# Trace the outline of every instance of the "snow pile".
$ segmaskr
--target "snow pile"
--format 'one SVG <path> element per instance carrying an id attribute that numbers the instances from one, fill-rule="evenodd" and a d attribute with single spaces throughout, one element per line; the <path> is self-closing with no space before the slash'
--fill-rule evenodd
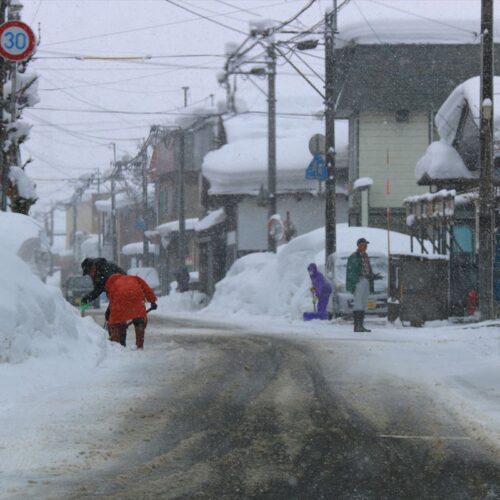
<path id="1" fill-rule="evenodd" d="M 19 363 L 31 358 L 48 358 L 57 357 L 76 358 L 95 363 L 104 355 L 106 347 L 105 338 L 102 331 L 92 320 L 80 318 L 76 310 L 65 301 L 59 289 L 45 284 L 33 273 L 29 259 L 26 263 L 22 258 L 29 243 L 39 239 L 40 224 L 29 216 L 12 213 L 0 213 L 0 231 L 2 235 L 2 244 L 0 248 L 0 363 Z"/>
<path id="2" fill-rule="evenodd" d="M 32 357 L 37 358 L 68 357 L 97 363 L 104 355 L 106 349 L 105 334 L 91 319 L 81 319 L 75 309 L 66 302 L 58 289 L 45 284 L 33 275 L 28 265 L 4 248 L 0 248 L 0 258 L 2 270 L 0 274 L 0 363 L 20 363 Z"/>
<path id="3" fill-rule="evenodd" d="M 195 291 L 191 291 L 180 293 L 175 290 L 176 282 L 171 283 L 171 289 L 170 294 L 160 297 L 159 298 L 157 303 L 160 311 L 167 314 L 174 314 L 180 312 L 192 312 L 201 310 L 207 304 L 207 296 L 201 292 Z"/>
<path id="4" fill-rule="evenodd" d="M 208 314 L 223 315 L 284 317 L 290 319 L 300 319 L 304 311 L 313 310 L 310 289 L 311 284 L 307 271 L 308 263 L 315 262 L 321 270 L 324 266 L 325 228 L 320 228 L 297 238 L 279 248 L 277 254 L 267 253 L 255 253 L 242 257 L 235 262 L 224 279 L 217 283 L 215 293 L 210 304 L 202 311 Z M 375 228 L 359 227 L 349 227 L 345 224 L 337 224 L 337 252 L 355 252 L 357 239 L 363 237 L 371 241 L 367 252 L 379 252 L 387 255 L 388 251 L 387 231 Z M 401 233 L 390 232 L 391 252 L 397 254 L 410 254 L 410 236 Z"/>

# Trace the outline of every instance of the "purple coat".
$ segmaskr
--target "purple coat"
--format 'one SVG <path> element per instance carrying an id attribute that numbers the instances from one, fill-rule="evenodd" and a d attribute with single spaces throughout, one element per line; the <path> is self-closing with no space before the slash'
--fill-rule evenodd
<path id="1" fill-rule="evenodd" d="M 312 283 L 312 284 L 316 291 L 316 295 L 318 298 L 330 295 L 332 291 L 332 287 L 330 283 L 326 279 L 322 273 L 318 271 L 316 264 L 312 263 L 307 267 Z"/>

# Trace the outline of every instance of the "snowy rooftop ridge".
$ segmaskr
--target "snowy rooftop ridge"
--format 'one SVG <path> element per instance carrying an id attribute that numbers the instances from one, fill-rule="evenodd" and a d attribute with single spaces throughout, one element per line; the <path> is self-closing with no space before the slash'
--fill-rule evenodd
<path id="1" fill-rule="evenodd" d="M 122 247 L 121 252 L 124 255 L 130 256 L 137 255 L 143 255 L 143 241 L 138 241 L 140 242 L 135 242 L 127 244 Z M 151 243 L 148 244 L 149 253 L 153 254 L 157 254 L 157 245 Z"/>
<path id="2" fill-rule="evenodd" d="M 195 227 L 194 228 L 196 232 L 200 232 L 210 228 L 216 225 L 225 221 L 226 220 L 226 216 L 224 208 L 220 208 L 215 210 L 210 211 L 207 215 L 195 223 Z"/>
<path id="3" fill-rule="evenodd" d="M 367 45 L 394 44 L 478 44 L 480 40 L 478 33 L 480 29 L 479 18 L 477 20 L 468 18 L 462 19 L 437 20 L 429 19 L 410 19 L 403 17 L 395 17 L 391 18 L 370 19 L 370 24 L 364 21 L 350 24 L 341 28 L 336 43 L 336 48 L 341 48 L 353 43 Z"/>
<path id="4" fill-rule="evenodd" d="M 156 229 L 157 229 L 161 237 L 167 237 L 171 233 L 179 230 L 179 220 L 175 220 L 170 222 L 159 225 Z M 198 218 L 190 218 L 185 220 L 185 230 L 194 230 L 195 226 L 198 221 Z"/>
<path id="5" fill-rule="evenodd" d="M 258 115 L 239 115 L 225 121 L 228 143 L 220 148 L 210 152 L 204 158 L 202 168 L 204 176 L 210 181 L 210 194 L 258 194 L 261 185 L 267 185 L 268 156 L 267 143 L 267 117 Z M 305 170 L 313 158 L 308 148 L 309 138 L 316 133 L 324 133 L 324 122 L 312 116 L 300 117 L 278 117 L 277 122 L 276 156 L 277 168 L 277 192 L 317 192 L 319 182 L 305 179 Z M 347 166 L 348 156 L 348 125 L 346 120 L 336 120 L 336 134 L 337 166 L 342 168 Z"/>
<path id="6" fill-rule="evenodd" d="M 448 144 L 452 144 L 455 138 L 463 108 L 468 105 L 475 123 L 479 129 L 480 111 L 480 77 L 476 76 L 465 81 L 455 88 L 437 112 L 435 117 L 435 121 L 441 140 Z M 496 139 L 500 136 L 500 132 L 499 128 L 500 122 L 500 109 L 494 108 L 495 132 Z M 500 94 L 500 76 L 494 76 L 494 95 Z"/>

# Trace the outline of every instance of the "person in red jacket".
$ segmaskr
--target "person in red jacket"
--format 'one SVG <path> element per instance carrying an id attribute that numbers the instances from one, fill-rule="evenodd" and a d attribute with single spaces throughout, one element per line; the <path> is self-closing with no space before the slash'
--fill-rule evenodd
<path id="1" fill-rule="evenodd" d="M 157 298 L 154 292 L 142 278 L 136 276 L 117 274 L 113 274 L 105 282 L 105 289 L 108 296 L 110 308 L 110 313 L 108 322 L 111 341 L 120 343 L 124 337 L 127 327 L 127 322 L 132 321 L 135 327 L 136 339 L 136 345 L 138 349 L 142 349 L 144 345 L 144 339 L 147 322 L 147 314 L 145 306 L 145 301 L 150 302 L 152 311 L 157 308 Z"/>

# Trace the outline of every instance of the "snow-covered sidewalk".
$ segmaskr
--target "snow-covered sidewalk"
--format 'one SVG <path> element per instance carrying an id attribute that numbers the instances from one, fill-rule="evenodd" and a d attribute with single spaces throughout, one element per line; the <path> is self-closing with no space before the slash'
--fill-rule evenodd
<path id="1" fill-rule="evenodd" d="M 161 380 L 163 390 L 168 391 L 170 381 L 193 365 L 193 356 L 165 338 L 142 352 L 109 344 L 106 356 L 96 364 L 66 358 L 52 359 L 31 359 L 19 365 L 0 365 L 0 389 L 2 404 L 0 411 L 0 498 L 40 498 L 40 491 L 56 493 L 61 483 L 94 468 L 105 470 L 108 464 L 138 444 L 133 441 L 142 439 L 139 433 L 132 429 L 123 440 L 124 424 L 133 409 L 141 408 L 141 403 L 151 399 Z"/>

